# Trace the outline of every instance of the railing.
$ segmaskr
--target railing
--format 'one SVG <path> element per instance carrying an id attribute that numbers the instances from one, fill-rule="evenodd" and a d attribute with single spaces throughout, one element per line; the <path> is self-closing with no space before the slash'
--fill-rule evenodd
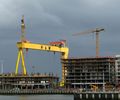
<path id="1" fill-rule="evenodd" d="M 14 94 L 74 94 L 74 92 L 70 90 L 61 89 L 63 90 L 55 89 L 21 89 L 23 90 L 17 89 L 13 89 L 9 90 L 0 90 L 0 94 L 11 94 L 9 95 Z"/>
<path id="2" fill-rule="evenodd" d="M 112 93 L 110 94 L 115 93 L 120 93 L 120 91 L 88 91 L 90 90 L 86 91 L 81 91 L 78 89 L 26 89 L 12 88 L 14 89 L 11 89 L 7 90 L 9 89 L 4 90 L 2 89 L 0 90 L 0 94 L 8 95 L 9 94 L 10 95 L 15 94 L 19 95 L 20 94 L 66 94 L 64 95 L 69 94 L 74 94 L 89 93 Z"/>

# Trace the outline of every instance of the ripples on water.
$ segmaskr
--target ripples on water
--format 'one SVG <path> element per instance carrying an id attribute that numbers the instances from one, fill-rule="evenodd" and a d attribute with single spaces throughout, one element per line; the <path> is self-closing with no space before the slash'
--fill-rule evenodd
<path id="1" fill-rule="evenodd" d="M 24 96 L 20 95 L 22 96 L 0 96 L 0 100 L 74 100 L 73 95 L 38 95 L 40 96 L 36 95 L 22 95 Z"/>

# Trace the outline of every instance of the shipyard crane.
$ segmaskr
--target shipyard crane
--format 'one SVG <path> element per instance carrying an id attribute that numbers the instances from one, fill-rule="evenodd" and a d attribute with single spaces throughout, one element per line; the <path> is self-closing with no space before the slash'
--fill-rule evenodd
<path id="1" fill-rule="evenodd" d="M 23 50 L 26 50 L 24 49 L 29 50 L 27 49 L 36 50 L 45 51 L 56 52 L 60 52 L 61 54 L 61 59 L 67 59 L 68 57 L 69 48 L 67 46 L 66 48 L 66 44 L 65 46 L 66 42 L 61 40 L 62 41 L 52 42 L 48 43 L 50 44 L 43 44 L 33 43 L 27 40 L 26 41 L 25 34 L 25 26 L 24 21 L 24 17 L 23 15 L 21 22 L 21 30 L 22 34 L 21 37 L 21 41 L 19 42 L 17 42 L 18 54 L 17 60 L 16 63 L 16 67 L 15 72 L 16 76 L 18 73 L 18 69 L 20 61 L 20 57 L 22 61 L 21 62 L 23 75 L 27 75 L 27 71 L 26 69 L 24 55 Z M 64 82 L 65 74 L 65 69 L 63 65 L 62 66 L 62 82 Z"/>
<path id="2" fill-rule="evenodd" d="M 95 28 L 97 29 L 89 30 L 82 32 L 74 34 L 72 35 L 75 36 L 84 34 L 95 33 L 96 33 L 96 57 L 99 57 L 99 32 L 104 31 L 104 29 L 102 28 Z"/>

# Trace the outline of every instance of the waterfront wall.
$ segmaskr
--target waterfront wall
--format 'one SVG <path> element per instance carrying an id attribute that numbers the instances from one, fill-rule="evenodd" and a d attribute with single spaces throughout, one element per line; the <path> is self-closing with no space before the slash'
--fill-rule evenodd
<path id="1" fill-rule="evenodd" d="M 120 93 L 110 92 L 100 92 L 102 93 L 98 92 L 99 93 L 92 92 L 94 93 L 90 92 L 92 93 L 78 93 L 74 94 L 74 100 L 120 100 Z"/>
<path id="2" fill-rule="evenodd" d="M 20 90 L 16 88 L 17 89 L 7 90 L 0 90 L 0 94 L 3 95 L 22 95 L 20 94 L 25 95 L 34 94 L 34 95 L 38 94 L 36 95 L 49 94 L 63 94 L 65 95 L 70 94 L 68 95 L 72 94 L 73 96 L 74 92 L 75 91 L 65 90 L 51 89 L 40 89 L 34 90 L 36 89 L 32 90 L 34 89 L 28 89 Z"/>
<path id="3" fill-rule="evenodd" d="M 120 100 L 120 92 L 118 91 L 102 92 L 89 92 L 91 91 L 87 92 L 82 92 L 74 90 L 70 90 L 64 89 L 61 90 L 57 89 L 42 89 L 34 90 L 28 89 L 20 90 L 16 88 L 15 89 L 9 90 L 0 90 L 0 95 L 47 95 L 45 94 L 54 95 L 74 95 L 74 100 Z"/>

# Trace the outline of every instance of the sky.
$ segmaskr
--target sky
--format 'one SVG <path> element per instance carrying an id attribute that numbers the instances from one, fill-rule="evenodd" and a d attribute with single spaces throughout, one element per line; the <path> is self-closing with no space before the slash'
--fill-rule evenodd
<path id="1" fill-rule="evenodd" d="M 99 36 L 100 48 L 100 56 L 114 56 L 120 54 L 120 49 L 119 45 L 120 41 L 119 36 L 120 38 L 120 10 L 119 12 L 120 6 L 120 0 L 0 0 L 0 67 L 3 63 L 3 69 L 4 73 L 13 72 L 15 71 L 15 67 L 16 63 L 18 48 L 17 50 L 16 43 L 20 41 L 21 31 L 21 18 L 23 14 L 25 18 L 26 32 L 26 39 L 34 43 L 48 44 L 53 41 L 58 41 L 62 39 L 65 39 L 69 48 L 69 57 L 95 57 L 95 34 L 92 33 L 83 35 L 73 36 L 72 34 L 83 32 L 87 30 L 92 30 L 96 28 L 104 28 L 105 30 L 104 32 L 100 32 Z M 61 69 L 60 54 L 58 53 L 54 54 L 50 52 L 40 51 L 35 51 L 29 50 L 25 55 L 25 60 L 28 73 L 33 72 L 48 73 L 52 73 L 57 74 L 61 77 Z M 21 72 L 21 66 L 19 66 L 19 72 Z M 32 66 L 35 66 L 34 70 Z M 1 67 L 0 70 L 1 73 Z"/>

